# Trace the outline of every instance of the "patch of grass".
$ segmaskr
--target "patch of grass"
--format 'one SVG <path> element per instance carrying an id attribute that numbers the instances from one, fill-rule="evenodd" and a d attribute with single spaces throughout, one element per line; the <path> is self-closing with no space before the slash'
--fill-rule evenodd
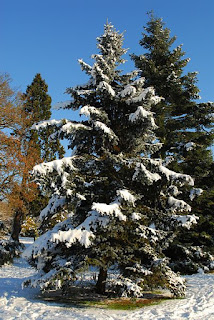
<path id="1" fill-rule="evenodd" d="M 92 308 L 96 308 L 118 310 L 134 310 L 136 309 L 159 304 L 162 302 L 172 298 L 171 294 L 163 291 L 158 290 L 152 291 L 145 291 L 142 298 L 108 298 L 105 296 L 96 294 L 93 290 L 84 288 L 71 287 L 70 292 L 65 295 L 60 291 L 51 291 L 47 293 L 42 294 L 39 298 L 46 301 L 53 302 L 62 303 L 68 307 L 72 305 L 73 306 L 79 308 L 85 307 Z"/>
<path id="2" fill-rule="evenodd" d="M 166 298 L 154 298 L 146 299 L 142 298 L 138 299 L 125 298 L 122 298 L 118 299 L 108 299 L 101 301 L 82 301 L 83 305 L 90 307 L 101 308 L 116 310 L 134 310 L 138 308 L 142 308 L 148 306 L 156 305 L 159 304 L 164 301 L 168 299 Z"/>

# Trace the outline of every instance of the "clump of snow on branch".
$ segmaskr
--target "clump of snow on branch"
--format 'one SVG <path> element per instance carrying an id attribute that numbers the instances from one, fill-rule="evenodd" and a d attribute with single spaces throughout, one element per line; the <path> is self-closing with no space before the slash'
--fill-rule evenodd
<path id="1" fill-rule="evenodd" d="M 38 123 L 33 125 L 32 128 L 33 130 L 37 130 L 44 129 L 49 126 L 54 126 L 59 128 L 59 131 L 58 136 L 60 132 L 67 133 L 67 134 L 74 130 L 84 129 L 85 130 L 91 130 L 91 128 L 81 123 L 77 123 L 70 121 L 66 119 L 62 119 L 64 120 L 50 120 L 42 121 Z M 53 136 L 54 138 L 54 133 Z"/>
<path id="2" fill-rule="evenodd" d="M 147 102 L 148 105 L 156 104 L 160 102 L 163 98 L 160 97 L 155 95 L 155 91 L 153 87 L 149 87 L 139 91 L 139 94 L 137 91 L 136 95 L 133 96 L 126 100 L 126 102 L 129 106 L 132 103 L 145 102 L 143 101 Z M 149 99 L 149 101 L 146 100 Z"/>
<path id="3" fill-rule="evenodd" d="M 47 215 L 52 214 L 56 212 L 58 208 L 62 208 L 66 202 L 66 198 L 65 196 L 61 196 L 57 195 L 54 194 L 49 201 L 47 206 L 40 212 L 40 220 L 42 221 Z"/>
<path id="4" fill-rule="evenodd" d="M 130 203 L 134 206 L 136 199 L 136 197 L 131 194 L 129 190 L 125 189 L 120 189 L 122 190 L 117 190 L 117 195 L 121 197 L 124 200 Z"/>
<path id="5" fill-rule="evenodd" d="M 33 130 L 37 130 L 46 128 L 48 126 L 61 126 L 62 122 L 62 120 L 58 120 L 52 119 L 54 120 L 45 120 L 33 125 L 31 128 Z"/>
<path id="6" fill-rule="evenodd" d="M 64 169 L 67 167 L 72 171 L 78 170 L 74 167 L 73 163 L 73 159 L 76 157 L 66 157 L 58 160 L 54 160 L 50 162 L 45 163 L 45 162 L 38 165 L 34 166 L 33 171 L 33 175 L 45 175 L 54 171 L 55 171 L 60 175 L 64 174 L 65 173 Z"/>
<path id="7" fill-rule="evenodd" d="M 146 110 L 141 106 L 139 106 L 135 112 L 130 114 L 129 116 L 129 120 L 132 122 L 135 122 L 139 120 L 143 120 L 144 121 L 146 119 L 150 121 L 150 124 L 153 129 L 155 129 L 158 127 L 155 124 L 155 123 L 152 112 Z"/>
<path id="8" fill-rule="evenodd" d="M 48 231 L 35 240 L 36 241 L 23 252 L 23 257 L 27 259 L 31 259 L 31 257 L 35 258 L 41 256 L 40 261 L 42 261 L 44 257 L 43 258 L 42 252 L 48 248 L 50 248 L 52 245 L 50 241 L 50 239 L 52 235 L 52 233 L 59 231 L 63 224 L 64 223 L 58 223 L 53 229 Z M 41 263 L 40 266 L 36 268 L 38 269 L 42 269 Z"/>
<path id="9" fill-rule="evenodd" d="M 100 115 L 100 113 L 101 113 L 99 109 L 95 108 L 96 107 L 85 105 L 87 106 L 82 107 L 80 111 L 80 115 L 85 115 L 85 116 L 90 118 L 92 114 L 96 115 Z"/>
<path id="10" fill-rule="evenodd" d="M 102 91 L 106 91 L 113 97 L 115 96 L 115 92 L 113 88 L 112 89 L 111 85 L 104 81 L 101 81 L 98 86 L 97 88 L 101 90 Z"/>
<path id="11" fill-rule="evenodd" d="M 61 127 L 61 132 L 63 132 L 67 134 L 68 134 L 74 130 L 75 131 L 80 129 L 83 130 L 90 130 L 92 129 L 88 126 L 81 124 L 83 123 L 77 123 L 69 122 L 65 124 Z"/>
<path id="12" fill-rule="evenodd" d="M 170 211 L 174 212 L 179 211 L 191 211 L 191 206 L 186 203 L 185 201 L 181 200 L 179 200 L 175 198 L 172 196 L 171 195 L 168 199 L 168 202 Z"/>
<path id="13" fill-rule="evenodd" d="M 110 140 L 116 139 L 116 140 L 118 139 L 116 135 L 115 134 L 112 129 L 111 129 L 103 123 L 99 121 L 96 121 L 92 124 L 94 124 L 95 129 L 100 130 L 100 129 L 108 136 Z"/>
<path id="14" fill-rule="evenodd" d="M 190 176 L 186 174 L 183 174 L 175 172 L 162 165 L 159 166 L 159 171 L 166 176 L 166 177 L 168 181 L 173 180 L 178 180 L 180 181 L 180 185 L 183 185 L 184 183 L 189 185 L 192 186 L 194 185 L 194 179 Z"/>
<path id="15" fill-rule="evenodd" d="M 126 221 L 126 216 L 121 212 L 120 208 L 120 204 L 117 202 L 113 202 L 109 204 L 103 203 L 93 203 L 92 208 L 92 210 L 94 210 L 98 212 L 102 215 L 113 216 L 113 215 L 118 218 L 118 219 L 122 221 Z"/>
<path id="16" fill-rule="evenodd" d="M 92 67 L 88 64 L 83 61 L 82 59 L 78 59 L 78 61 L 81 67 L 81 69 L 85 71 L 89 74 L 91 74 Z"/>
<path id="17" fill-rule="evenodd" d="M 203 189 L 199 188 L 192 188 L 190 191 L 190 195 L 189 196 L 191 201 L 196 197 L 200 196 L 203 192 Z"/>
<path id="18" fill-rule="evenodd" d="M 127 85 L 119 94 L 119 96 L 124 97 L 128 96 L 132 96 L 136 94 L 136 89 L 135 87 L 131 85 Z"/>
<path id="19" fill-rule="evenodd" d="M 142 174 L 147 180 L 148 184 L 152 184 L 157 181 L 161 179 L 160 175 L 157 173 L 153 173 L 150 171 L 146 169 L 145 165 L 141 163 L 137 163 L 136 166 L 134 174 L 132 178 L 132 180 L 137 180 L 139 175 Z"/>
<path id="20" fill-rule="evenodd" d="M 193 226 L 191 225 L 197 224 L 197 220 L 200 218 L 194 215 L 184 215 L 186 216 L 179 215 L 175 215 L 177 216 L 172 216 L 173 220 L 175 220 L 183 227 L 189 229 Z"/>
<path id="21" fill-rule="evenodd" d="M 132 220 L 140 220 L 141 218 L 141 213 L 135 212 L 133 212 L 131 216 Z"/>
<path id="22" fill-rule="evenodd" d="M 187 151 L 193 150 L 195 145 L 195 143 L 193 142 L 189 142 L 185 144 L 184 147 Z"/>
<path id="23" fill-rule="evenodd" d="M 64 242 L 67 248 L 68 246 L 68 249 L 71 245 L 77 241 L 86 248 L 90 246 L 91 242 L 90 238 L 93 238 L 94 236 L 92 232 L 87 230 L 82 229 L 80 225 L 79 227 L 72 230 L 72 229 L 67 230 L 69 231 L 60 231 L 57 233 L 52 234 L 52 241 L 57 243 L 60 242 Z"/>
<path id="24" fill-rule="evenodd" d="M 170 185 L 168 189 L 168 194 L 173 196 L 177 196 L 182 193 L 182 192 L 178 190 L 177 186 L 173 185 Z"/>
<path id="25" fill-rule="evenodd" d="M 96 230 L 97 225 L 101 225 L 104 227 L 108 224 L 109 220 L 108 217 L 103 217 L 98 214 L 98 210 L 94 211 L 90 211 L 87 218 L 84 221 L 84 222 L 79 225 L 75 228 L 64 231 L 59 230 L 57 233 L 52 233 L 51 241 L 58 243 L 59 242 L 64 242 L 67 248 L 71 247 L 73 243 L 77 241 L 86 248 L 87 248 L 91 245 L 91 241 L 95 238 L 95 236 L 91 229 Z M 93 207 L 92 210 L 94 210 Z"/>

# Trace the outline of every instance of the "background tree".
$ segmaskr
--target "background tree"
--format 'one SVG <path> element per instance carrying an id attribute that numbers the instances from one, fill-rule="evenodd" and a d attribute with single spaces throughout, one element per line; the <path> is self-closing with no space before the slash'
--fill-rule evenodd
<path id="1" fill-rule="evenodd" d="M 159 104 L 155 105 L 152 109 L 155 113 L 155 116 L 158 127 L 156 131 L 158 137 L 163 144 L 163 146 L 158 153 L 163 159 L 172 154 L 175 160 L 174 166 L 178 166 L 179 161 L 179 168 L 191 172 L 197 181 L 204 175 L 199 171 L 206 172 L 204 165 L 209 167 L 212 160 L 211 151 L 206 149 L 213 143 L 213 131 L 208 129 L 213 128 L 213 103 L 203 103 L 197 104 L 196 101 L 199 97 L 199 90 L 196 85 L 197 79 L 197 72 L 190 72 L 184 75 L 184 69 L 187 65 L 190 59 L 184 57 L 185 53 L 180 46 L 171 49 L 177 37 L 170 37 L 170 30 L 164 27 L 163 19 L 157 18 L 151 13 L 150 18 L 145 29 L 146 33 L 143 33 L 143 37 L 139 44 L 145 49 L 145 53 L 139 56 L 133 54 L 132 58 L 140 72 L 141 76 L 145 78 L 145 82 L 146 86 L 154 86 L 156 93 L 163 98 Z M 188 164 L 188 158 L 194 158 L 196 171 L 192 168 L 192 164 Z M 198 156 L 193 156 L 196 151 Z"/>
<path id="2" fill-rule="evenodd" d="M 31 86 L 27 88 L 26 94 L 18 93 L 11 89 L 10 84 L 10 79 L 8 75 L 2 75 L 0 81 L 1 98 L 0 121 L 0 138 L 1 142 L 0 157 L 1 162 L 0 164 L 1 176 L 0 181 L 1 199 L 7 199 L 10 203 L 15 213 L 12 234 L 12 238 L 18 241 L 20 231 L 22 222 L 25 215 L 30 213 L 34 215 L 38 214 L 41 207 L 47 205 L 47 197 L 41 193 L 35 183 L 31 182 L 30 172 L 35 164 L 45 160 L 53 159 L 58 153 L 62 155 L 63 149 L 58 139 L 54 142 L 49 143 L 49 139 L 45 140 L 48 134 L 47 130 L 43 130 L 39 135 L 30 129 L 36 121 L 49 119 L 51 114 L 51 99 L 47 92 L 47 86 L 38 73 Z M 49 135 L 51 133 L 49 128 Z"/>
<path id="3" fill-rule="evenodd" d="M 187 235 L 186 242 L 193 245 L 207 245 L 212 248 L 214 242 L 213 235 L 213 217 L 210 203 L 213 203 L 213 181 L 211 181 L 213 166 L 213 160 L 211 148 L 214 136 L 213 125 L 214 104 L 210 102 L 206 103 L 197 103 L 199 90 L 196 85 L 197 79 L 197 72 L 192 72 L 184 73 L 184 69 L 189 62 L 189 58 L 184 58 L 185 54 L 182 50 L 182 46 L 173 47 L 176 37 L 170 37 L 170 30 L 164 26 L 162 19 L 154 17 L 153 13 L 151 13 L 140 43 L 145 51 L 142 55 L 131 55 L 134 61 L 136 66 L 140 71 L 141 76 L 145 78 L 146 86 L 154 86 L 156 94 L 164 98 L 160 102 L 152 107 L 158 127 L 156 131 L 157 136 L 163 146 L 154 156 L 159 156 L 163 159 L 173 156 L 173 160 L 169 166 L 174 169 L 190 175 L 194 177 L 195 185 L 203 189 L 204 191 L 202 198 L 194 201 L 193 206 L 193 212 L 201 216 L 201 222 L 195 228 L 194 234 L 184 233 Z M 184 240 L 185 236 L 183 234 L 180 238 Z M 192 198 L 196 196 L 195 193 Z"/>
<path id="4" fill-rule="evenodd" d="M 32 142 L 27 142 L 25 138 L 25 130 L 28 125 L 28 121 L 23 114 L 23 102 L 21 97 L 21 93 L 13 90 L 10 85 L 11 80 L 7 74 L 0 76 L 0 101 L 1 105 L 0 112 L 0 167 L 1 174 L 0 183 L 0 195 L 1 199 L 7 202 L 15 215 L 12 233 L 12 237 L 14 240 L 18 240 L 18 234 L 21 226 L 17 219 L 21 221 L 23 217 L 23 212 L 26 212 L 26 202 L 32 201 L 36 194 L 37 190 L 36 184 L 29 181 L 29 172 L 38 160 L 38 154 L 35 149 Z"/>
<path id="5" fill-rule="evenodd" d="M 10 232 L 11 225 L 12 219 L 12 215 L 11 208 L 6 201 L 1 201 L 0 204 L 0 240 L 5 237 L 5 235 L 9 234 Z"/>
<path id="6" fill-rule="evenodd" d="M 33 125 L 38 122 L 50 119 L 51 115 L 51 98 L 48 94 L 48 86 L 42 78 L 38 72 L 35 76 L 30 86 L 28 86 L 25 94 L 23 94 L 24 104 L 24 110 L 26 118 L 29 119 L 28 128 L 28 133 L 26 133 L 26 139 L 33 141 L 37 147 L 40 154 L 40 158 L 45 161 L 49 161 L 60 157 L 64 154 L 64 150 L 58 138 L 55 141 L 48 139 L 51 134 L 51 128 L 45 128 L 38 133 L 35 131 L 30 130 Z"/>
<path id="7" fill-rule="evenodd" d="M 24 121 L 21 131 L 17 131 L 16 134 L 22 142 L 22 152 L 26 155 L 28 160 L 30 160 L 30 156 L 33 152 L 35 156 L 33 162 L 27 163 L 31 166 L 25 165 L 25 173 L 23 170 L 23 180 L 20 191 L 20 198 L 22 198 L 23 190 L 27 190 L 25 183 L 32 183 L 29 174 L 34 165 L 42 161 L 50 161 L 64 154 L 64 150 L 58 137 L 54 141 L 49 139 L 49 138 L 53 132 L 52 128 L 43 128 L 39 133 L 31 129 L 34 123 L 50 119 L 51 115 L 51 98 L 48 94 L 48 86 L 38 72 L 35 76 L 31 84 L 26 88 L 26 93 L 22 95 L 23 103 L 22 118 Z M 21 230 L 19 226 L 22 224 L 22 220 L 26 213 L 34 216 L 38 215 L 42 208 L 46 206 L 48 201 L 48 195 L 41 192 L 41 190 L 37 187 L 36 194 L 33 198 L 24 196 L 25 202 L 26 212 L 22 212 L 19 210 L 19 216 L 22 217 L 20 221 L 18 217 L 17 223 L 14 224 L 20 232 Z"/>
<path id="8" fill-rule="evenodd" d="M 62 157 L 64 153 L 64 149 L 60 142 L 59 138 L 52 140 L 49 138 L 53 132 L 51 127 L 42 129 L 39 133 L 31 129 L 34 124 L 45 120 L 49 120 L 51 116 L 51 98 L 48 92 L 48 86 L 44 80 L 38 72 L 35 76 L 31 84 L 27 87 L 26 92 L 22 97 L 24 101 L 23 110 L 26 121 L 28 121 L 27 125 L 25 129 L 25 139 L 32 145 L 36 148 L 40 159 L 37 163 L 44 161 L 49 161 L 57 158 L 58 157 Z M 38 216 L 42 208 L 46 206 L 48 201 L 48 196 L 42 193 L 38 187 L 37 197 L 32 201 L 28 204 L 29 213 L 34 216 Z"/>
<path id="9" fill-rule="evenodd" d="M 190 210 L 190 206 L 184 201 L 175 197 L 179 194 L 178 187 L 188 185 L 192 189 L 193 181 L 190 176 L 172 171 L 166 168 L 160 159 L 152 159 L 151 155 L 161 147 L 157 142 L 153 131 L 156 127 L 151 109 L 152 105 L 159 102 L 160 98 L 155 96 L 153 87 L 144 88 L 144 78 L 136 78 L 136 72 L 123 75 L 119 69 L 120 64 L 124 62 L 123 56 L 127 52 L 122 46 L 124 37 L 117 32 L 111 24 L 107 24 L 101 37 L 97 38 L 97 45 L 99 53 L 92 56 L 95 61 L 93 67 L 80 60 L 80 65 L 90 78 L 88 84 L 66 89 L 73 99 L 68 108 L 76 110 L 89 119 L 78 122 L 68 120 L 48 121 L 39 124 L 34 128 L 39 130 L 45 126 L 54 126 L 55 136 L 67 138 L 73 151 L 73 156 L 35 166 L 34 175 L 41 187 L 52 195 L 48 205 L 41 213 L 42 226 L 55 218 L 57 213 L 64 211 L 68 217 L 43 234 L 25 254 L 31 264 L 38 268 L 37 279 L 31 279 L 26 284 L 38 285 L 44 290 L 59 288 L 67 291 L 72 283 L 78 282 L 81 273 L 92 266 L 96 268 L 98 275 L 95 287 L 97 292 L 105 294 L 107 283 L 118 296 L 124 294 L 138 296 L 142 294 L 142 289 L 153 285 L 167 287 L 176 295 L 184 295 L 184 282 L 168 268 L 162 249 L 170 244 L 179 227 L 189 227 L 197 221 L 194 216 L 186 215 Z M 111 282 L 107 276 L 112 269 L 116 269 L 117 277 Z"/>
<path id="10" fill-rule="evenodd" d="M 20 120 L 20 112 L 21 108 L 20 93 L 15 92 L 10 86 L 11 80 L 8 74 L 1 74 L 0 77 L 0 199 L 3 200 L 6 198 L 11 189 L 11 185 L 13 180 L 17 175 L 17 169 L 14 165 L 15 161 L 14 152 L 11 152 L 11 148 L 14 149 L 14 139 L 10 136 L 10 132 L 14 132 L 19 124 Z"/>

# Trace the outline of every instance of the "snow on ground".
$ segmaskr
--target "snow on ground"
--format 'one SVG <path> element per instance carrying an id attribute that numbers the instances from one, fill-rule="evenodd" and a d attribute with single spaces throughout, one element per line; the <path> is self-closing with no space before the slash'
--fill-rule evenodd
<path id="1" fill-rule="evenodd" d="M 210 274 L 199 274 L 186 277 L 188 282 L 187 297 L 184 299 L 172 300 L 161 303 L 160 305 L 147 307 L 133 311 L 118 311 L 90 308 L 78 308 L 67 304 L 43 301 L 38 298 L 38 290 L 29 288 L 22 289 L 22 283 L 24 279 L 35 273 L 34 269 L 30 268 L 28 264 L 21 258 L 15 260 L 14 265 L 6 265 L 0 268 L 0 320 L 55 320 L 53 319 L 62 320 L 66 319 L 75 320 L 140 320 L 178 320 L 182 319 L 197 320 L 214 320 L 214 275 Z M 25 240 L 25 244 L 28 245 L 29 241 Z"/>

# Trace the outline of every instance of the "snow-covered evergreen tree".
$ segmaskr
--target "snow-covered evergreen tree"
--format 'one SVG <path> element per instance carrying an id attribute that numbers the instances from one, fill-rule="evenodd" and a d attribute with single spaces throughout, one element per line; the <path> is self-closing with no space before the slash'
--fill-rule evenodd
<path id="1" fill-rule="evenodd" d="M 151 107 L 160 101 L 152 87 L 144 88 L 145 78 L 137 78 L 137 71 L 124 75 L 118 68 L 124 61 L 122 57 L 127 51 L 123 48 L 123 35 L 117 32 L 111 24 L 106 24 L 103 35 L 97 39 L 98 54 L 93 54 L 94 64 L 91 66 L 79 59 L 80 66 L 89 76 L 89 83 L 66 90 L 73 98 L 67 109 L 78 110 L 83 117 L 83 121 L 57 120 L 44 121 L 34 126 L 37 131 L 47 126 L 55 126 L 55 133 L 52 138 L 67 138 L 73 152 L 72 156 L 35 166 L 33 172 L 36 180 L 42 188 L 52 195 L 47 207 L 42 211 L 40 216 L 43 225 L 49 226 L 59 213 L 68 216 L 42 235 L 25 254 L 30 263 L 39 270 L 38 275 L 25 284 L 40 285 L 41 289 L 60 288 L 68 291 L 70 285 L 78 282 L 82 272 L 93 267 L 97 270 L 98 276 L 95 286 L 98 293 L 105 293 L 106 289 L 114 291 L 119 295 L 141 296 L 143 289 L 153 286 L 167 287 L 177 296 L 183 295 L 185 290 L 185 282 L 168 267 L 168 263 L 162 252 L 168 245 L 179 227 L 188 228 L 197 221 L 195 216 L 190 215 L 191 207 L 185 201 L 178 199 L 179 189 L 195 183 L 190 176 L 169 170 L 160 159 L 152 159 L 151 155 L 162 146 L 156 140 L 154 133 L 156 126 Z"/>

